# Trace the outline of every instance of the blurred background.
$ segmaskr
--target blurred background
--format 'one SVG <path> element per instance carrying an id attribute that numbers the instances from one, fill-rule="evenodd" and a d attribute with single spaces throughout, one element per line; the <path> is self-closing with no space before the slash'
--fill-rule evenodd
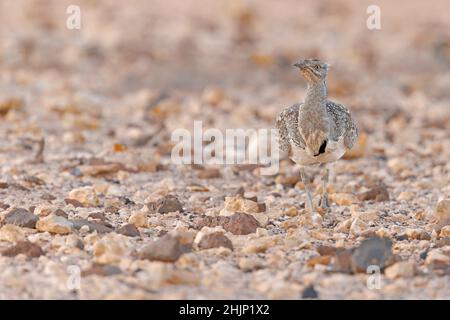
<path id="1" fill-rule="evenodd" d="M 450 4 L 446 0 L 418 1 L 292 1 L 251 1 L 237 0 L 203 1 L 197 0 L 179 1 L 145 0 L 113 1 L 0 0 L 0 114 L 6 119 L 30 120 L 37 134 L 45 127 L 49 133 L 57 133 L 60 119 L 64 131 L 102 128 L 111 133 L 114 125 L 121 126 L 144 119 L 152 125 L 163 122 L 167 128 L 190 127 L 195 117 L 217 127 L 241 126 L 251 127 L 272 126 L 277 113 L 284 107 L 302 99 L 306 84 L 291 64 L 299 58 L 316 57 L 331 63 L 328 85 L 330 97 L 348 106 L 356 115 L 363 131 L 371 133 L 383 132 L 379 139 L 396 140 L 411 139 L 411 133 L 392 135 L 390 131 L 405 128 L 416 121 L 421 126 L 447 127 L 450 92 L 450 32 L 448 14 Z M 381 12 L 381 30 L 368 30 L 366 23 L 369 15 L 366 11 L 370 4 L 379 5 Z M 81 30 L 70 30 L 65 26 L 69 15 L 66 10 L 73 3 L 81 8 Z M 139 136 L 153 131 L 137 124 Z M 121 133 L 122 142 L 127 143 L 126 133 Z M 410 109 L 414 109 L 416 117 L 412 119 Z M 416 136 L 411 142 L 417 143 L 421 138 Z"/>

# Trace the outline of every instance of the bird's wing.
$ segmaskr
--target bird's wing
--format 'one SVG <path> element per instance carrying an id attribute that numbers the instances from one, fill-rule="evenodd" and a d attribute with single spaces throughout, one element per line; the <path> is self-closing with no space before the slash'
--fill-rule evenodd
<path id="1" fill-rule="evenodd" d="M 358 135 L 358 130 L 356 124 L 352 118 L 349 110 L 344 106 L 340 104 L 336 103 L 332 101 L 327 101 L 326 106 L 328 114 L 331 116 L 333 129 L 331 135 L 331 139 L 338 141 L 342 136 L 344 139 L 344 143 L 347 148 L 351 149 L 355 143 Z"/>
<path id="2" fill-rule="evenodd" d="M 280 148 L 286 152 L 290 152 L 291 145 L 304 149 L 306 145 L 302 137 L 298 128 L 298 115 L 300 104 L 296 104 L 283 110 L 280 114 L 277 120 L 277 127 L 279 131 L 279 140 Z"/>

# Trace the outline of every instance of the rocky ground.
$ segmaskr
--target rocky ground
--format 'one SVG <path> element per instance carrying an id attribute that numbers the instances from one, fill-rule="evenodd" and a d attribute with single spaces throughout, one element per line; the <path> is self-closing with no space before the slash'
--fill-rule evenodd
<path id="1" fill-rule="evenodd" d="M 370 32 L 365 25 L 367 4 L 363 1 L 260 1 L 129 1 L 125 7 L 118 1 L 77 1 L 82 11 L 82 30 L 68 30 L 65 26 L 67 1 L 0 1 L 0 298 L 75 299 L 299 299 L 303 298 L 340 299 L 450 299 L 450 270 L 450 33 L 447 2 L 380 1 L 383 29 Z M 304 211 L 305 192 L 296 165 L 284 159 L 276 176 L 261 175 L 261 168 L 250 165 L 209 166 L 173 164 L 171 134 L 177 128 L 192 129 L 193 120 L 201 120 L 206 128 L 272 128 L 279 110 L 304 98 L 305 83 L 290 65 L 302 57 L 319 57 L 331 63 L 328 87 L 331 98 L 348 106 L 358 123 L 361 134 L 357 146 L 335 165 L 329 189 L 332 202 L 331 212 L 323 214 L 322 227 L 314 226 Z M 317 203 L 321 190 L 318 169 L 309 170 Z M 380 277 L 369 268 L 370 264 L 380 267 Z"/>

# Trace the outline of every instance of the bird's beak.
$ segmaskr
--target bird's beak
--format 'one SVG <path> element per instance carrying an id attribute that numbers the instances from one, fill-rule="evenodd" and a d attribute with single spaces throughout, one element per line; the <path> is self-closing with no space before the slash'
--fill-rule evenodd
<path id="1" fill-rule="evenodd" d="M 301 69 L 303 69 L 305 65 L 305 61 L 304 60 L 300 60 L 296 62 L 293 66 L 297 67 Z"/>

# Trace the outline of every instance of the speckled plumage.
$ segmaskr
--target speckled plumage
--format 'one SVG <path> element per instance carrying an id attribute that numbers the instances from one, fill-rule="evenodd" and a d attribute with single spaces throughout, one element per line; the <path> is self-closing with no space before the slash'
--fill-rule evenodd
<path id="1" fill-rule="evenodd" d="M 281 150 L 289 154 L 290 158 L 293 154 L 293 149 L 298 148 L 305 149 L 306 146 L 305 141 L 300 132 L 298 124 L 299 111 L 303 104 L 304 103 L 299 103 L 284 109 L 279 115 L 277 119 L 276 125 L 279 132 L 279 143 Z M 358 129 L 350 114 L 349 110 L 344 106 L 331 101 L 326 101 L 326 109 L 331 121 L 330 139 L 337 142 L 342 138 L 344 144 L 347 149 L 351 149 L 355 143 L 358 135 Z"/>
<path id="2" fill-rule="evenodd" d="M 297 62 L 294 66 L 298 67 L 308 83 L 307 93 L 304 102 L 296 104 L 283 110 L 278 117 L 276 124 L 278 131 L 280 149 L 288 154 L 293 161 L 300 165 L 300 174 L 305 187 L 307 198 L 307 206 L 315 222 L 321 221 L 321 216 L 316 213 L 312 204 L 312 198 L 304 168 L 306 166 L 329 163 L 340 159 L 346 151 L 354 146 L 358 135 L 357 127 L 350 114 L 349 110 L 344 106 L 327 99 L 327 93 L 326 78 L 329 65 L 317 59 L 308 59 Z M 320 204 L 323 209 L 328 210 L 328 201 L 327 186 L 329 171 L 326 166 L 322 180 L 322 195 Z"/>

